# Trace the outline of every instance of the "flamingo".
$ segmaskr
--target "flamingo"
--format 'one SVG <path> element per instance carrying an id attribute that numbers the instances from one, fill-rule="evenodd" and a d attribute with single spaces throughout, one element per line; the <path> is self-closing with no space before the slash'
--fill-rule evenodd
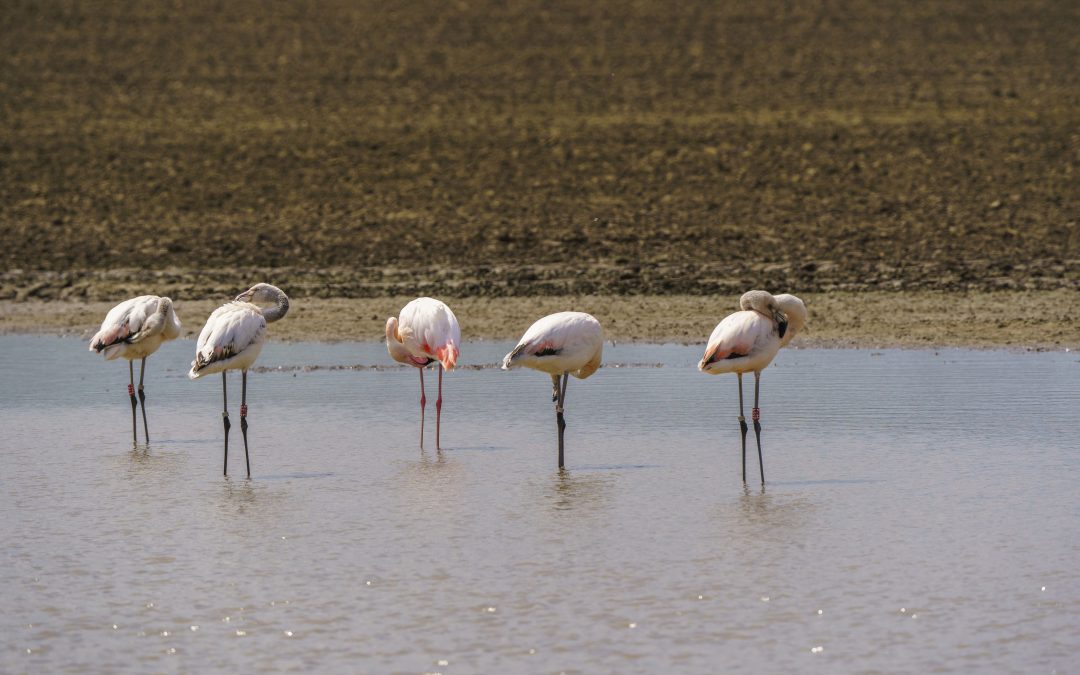
<path id="1" fill-rule="evenodd" d="M 558 468 L 564 469 L 564 409 L 568 374 L 582 380 L 593 374 L 601 365 L 603 341 L 603 332 L 600 322 L 589 314 L 578 312 L 559 312 L 542 318 L 534 323 L 524 334 L 514 349 L 503 358 L 502 370 L 523 366 L 551 374 L 552 383 L 552 399 L 555 405 L 558 434 Z"/>
<path id="2" fill-rule="evenodd" d="M 460 354 L 461 335 L 459 325 L 455 315 L 445 303 L 429 297 L 421 297 L 409 302 L 400 312 L 399 317 L 388 317 L 385 329 L 387 349 L 389 354 L 395 361 L 416 367 L 419 371 L 421 391 L 420 403 L 421 415 L 420 444 L 423 448 L 424 418 L 426 403 L 423 379 L 423 368 L 436 360 L 439 364 L 437 411 L 436 448 L 441 450 L 440 439 L 442 396 L 442 378 L 444 370 L 452 371 Z"/>
<path id="3" fill-rule="evenodd" d="M 115 306 L 109 311 L 99 330 L 90 341 L 89 350 L 104 354 L 106 361 L 122 357 L 129 361 L 129 379 L 128 392 L 131 402 L 133 421 L 133 443 L 137 444 L 136 400 L 133 373 L 133 360 L 141 359 L 140 377 L 138 392 L 147 443 L 149 439 L 145 405 L 144 380 L 146 358 L 158 350 L 163 342 L 177 338 L 181 329 L 181 323 L 175 312 L 170 298 L 151 295 L 144 295 L 127 300 Z"/>
<path id="4" fill-rule="evenodd" d="M 219 371 L 222 375 L 224 440 L 224 474 L 227 475 L 228 461 L 228 436 L 231 425 L 228 412 L 226 370 L 240 370 L 242 374 L 241 428 L 244 440 L 247 474 L 250 479 L 250 463 L 248 454 L 246 388 L 247 372 L 258 356 L 267 337 L 266 325 L 284 317 L 289 309 L 289 298 L 278 287 L 265 283 L 258 283 L 236 297 L 234 301 L 221 306 L 210 315 L 198 338 L 195 358 L 188 376 L 193 380 Z M 274 303 L 272 308 L 260 308 L 256 303 Z"/>
<path id="5" fill-rule="evenodd" d="M 786 345 L 805 326 L 806 310 L 802 301 L 793 295 L 785 294 L 775 297 L 764 291 L 754 290 L 746 293 L 740 299 L 741 310 L 725 317 L 712 332 L 705 353 L 698 366 L 699 370 L 708 374 L 736 373 L 738 377 L 739 395 L 739 421 L 742 438 L 742 467 L 744 484 L 746 480 L 746 438 L 748 430 L 744 415 L 742 383 L 742 374 L 753 371 L 755 378 L 755 394 L 752 415 L 757 443 L 761 480 L 764 485 L 764 474 L 760 436 L 759 392 L 761 371 L 769 365 L 781 347 Z"/>

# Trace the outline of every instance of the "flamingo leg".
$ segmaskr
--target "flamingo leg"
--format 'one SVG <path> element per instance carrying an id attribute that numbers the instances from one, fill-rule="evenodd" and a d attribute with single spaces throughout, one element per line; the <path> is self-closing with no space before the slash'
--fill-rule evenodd
<path id="1" fill-rule="evenodd" d="M 421 415 L 420 438 L 420 447 L 423 448 L 424 442 L 424 426 L 425 416 L 426 398 L 423 379 L 423 367 L 418 367 L 419 373 L 421 390 L 420 405 Z"/>
<path id="2" fill-rule="evenodd" d="M 147 444 L 149 444 L 149 436 L 145 406 L 144 379 L 146 358 L 141 359 L 140 380 L 138 387 L 138 395 L 140 403 L 144 425 L 144 431 Z"/>
<path id="3" fill-rule="evenodd" d="M 129 359 L 129 381 L 128 392 L 132 408 L 133 428 L 133 445 L 137 445 L 137 403 L 134 386 L 133 366 L 133 362 Z"/>
<path id="4" fill-rule="evenodd" d="M 224 443 L 224 466 L 223 475 L 227 476 L 228 460 L 228 443 L 229 431 L 231 426 L 228 413 L 227 402 L 227 382 L 226 377 L 227 371 L 222 371 L 223 397 L 223 407 Z"/>
<path id="5" fill-rule="evenodd" d="M 441 416 L 441 411 L 443 399 L 442 396 L 442 390 L 443 368 L 440 363 L 438 374 L 438 396 L 436 402 L 437 419 L 436 436 L 436 446 L 437 450 L 441 450 L 440 436 Z"/>
<path id="6" fill-rule="evenodd" d="M 556 406 L 556 413 L 558 433 L 558 465 L 559 469 L 564 469 L 564 433 L 566 426 L 564 415 L 564 408 L 567 384 L 568 380 L 568 373 L 564 372 L 562 376 L 562 382 L 558 394 Z M 553 376 L 558 387 L 558 376 Z"/>
<path id="7" fill-rule="evenodd" d="M 246 396 L 247 374 L 247 370 L 242 370 L 242 403 L 240 411 L 241 419 L 241 428 L 244 442 L 245 454 L 245 461 L 247 473 L 247 477 L 250 478 L 250 463 L 248 449 L 247 428 L 248 430 Z"/>
<path id="8" fill-rule="evenodd" d="M 557 403 L 559 399 L 560 393 L 560 375 L 551 374 L 552 382 L 552 402 Z"/>
<path id="9" fill-rule="evenodd" d="M 743 391 L 742 382 L 742 373 L 737 373 L 739 394 L 739 414 L 738 419 L 741 431 L 742 447 L 742 474 L 744 485 L 746 481 L 746 439 L 748 431 L 748 427 L 745 420 L 744 413 Z"/>
<path id="10" fill-rule="evenodd" d="M 760 374 L 760 370 L 755 373 L 755 388 L 754 407 L 752 411 L 752 418 L 757 442 L 757 446 L 759 458 L 759 464 L 762 486 L 765 482 L 762 455 L 760 432 L 761 432 L 759 402 Z"/>

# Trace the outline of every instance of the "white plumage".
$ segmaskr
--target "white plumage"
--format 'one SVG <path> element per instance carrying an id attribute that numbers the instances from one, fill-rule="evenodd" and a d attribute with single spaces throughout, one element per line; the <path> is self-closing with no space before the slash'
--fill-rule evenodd
<path id="1" fill-rule="evenodd" d="M 152 295 L 144 295 L 127 300 L 115 306 L 109 311 L 99 330 L 90 341 L 89 350 L 103 353 L 106 360 L 112 360 L 121 357 L 131 360 L 145 358 L 155 352 L 163 342 L 178 337 L 182 326 L 173 308 L 171 298 Z"/>
<path id="2" fill-rule="evenodd" d="M 201 331 L 197 342 L 195 358 L 192 362 L 189 377 L 193 379 L 231 369 L 247 370 L 251 367 L 260 353 L 267 336 L 266 320 L 260 307 L 249 302 L 233 301 L 214 310 Z"/>
<path id="3" fill-rule="evenodd" d="M 710 336 L 704 355 L 699 365 L 701 371 L 710 374 L 719 374 L 732 372 L 741 373 L 761 370 L 768 366 L 779 350 L 781 342 L 778 332 L 777 324 L 772 318 L 753 310 L 744 310 L 728 315 L 717 325 Z"/>
<path id="4" fill-rule="evenodd" d="M 445 303 L 429 297 L 421 297 L 409 302 L 400 312 L 398 318 L 391 317 L 387 320 L 386 331 L 388 353 L 398 362 L 416 366 L 426 365 L 432 361 L 439 361 L 445 370 L 453 370 L 460 354 L 461 334 L 457 318 Z"/>
<path id="5" fill-rule="evenodd" d="M 530 326 L 513 350 L 503 358 L 502 365 L 504 370 L 520 366 L 555 375 L 568 373 L 579 379 L 587 378 L 598 369 L 602 361 L 603 332 L 599 321 L 589 314 L 569 311 L 545 316 Z"/>

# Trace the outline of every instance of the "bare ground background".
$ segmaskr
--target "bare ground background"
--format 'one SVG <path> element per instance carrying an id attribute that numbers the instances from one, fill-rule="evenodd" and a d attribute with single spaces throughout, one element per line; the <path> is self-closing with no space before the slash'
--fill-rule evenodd
<path id="1" fill-rule="evenodd" d="M 480 318 L 478 334 L 510 337 L 536 317 L 516 314 L 594 304 L 614 336 L 700 340 L 733 305 L 729 296 L 755 286 L 810 297 L 817 339 L 844 344 L 1074 344 L 1080 274 L 1077 192 L 1080 151 L 1080 4 L 1061 1 L 915 3 L 839 2 L 428 2 L 72 2 L 14 0 L 0 10 L 0 329 L 24 331 L 30 314 L 41 317 L 39 330 L 57 330 L 71 315 L 96 325 L 108 305 L 141 292 L 168 294 L 186 305 L 185 324 L 194 330 L 210 307 L 260 279 L 275 282 L 310 309 L 305 321 L 280 323 L 281 335 L 336 338 L 379 335 L 385 315 L 416 294 L 440 295 Z M 340 327 L 334 317 L 356 311 L 356 324 Z"/>

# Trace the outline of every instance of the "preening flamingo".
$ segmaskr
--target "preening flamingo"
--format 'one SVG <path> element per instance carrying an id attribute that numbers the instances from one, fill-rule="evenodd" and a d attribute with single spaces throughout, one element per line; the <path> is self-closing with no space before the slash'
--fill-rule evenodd
<path id="1" fill-rule="evenodd" d="M 419 371 L 421 391 L 420 403 L 421 415 L 420 444 L 422 449 L 424 433 L 424 417 L 426 402 L 423 379 L 423 368 L 434 362 L 439 362 L 437 410 L 436 448 L 440 449 L 443 370 L 452 371 L 460 354 L 461 337 L 459 325 L 455 315 L 445 303 L 429 297 L 422 297 L 409 302 L 400 312 L 399 317 L 387 319 L 385 330 L 388 353 L 395 361 L 416 367 Z"/>
<path id="2" fill-rule="evenodd" d="M 250 479 L 250 463 L 248 453 L 246 387 L 247 371 L 255 362 L 267 337 L 267 325 L 284 317 L 289 309 L 289 298 L 278 287 L 265 283 L 259 283 L 237 296 L 235 300 L 216 309 L 209 317 L 198 338 L 196 353 L 189 375 L 191 379 L 222 372 L 224 440 L 224 474 L 227 475 L 228 461 L 228 438 L 231 425 L 228 412 L 226 370 L 242 370 L 241 428 L 244 440 L 247 474 Z M 274 303 L 272 307 L 260 308 L 256 303 Z"/>
<path id="3" fill-rule="evenodd" d="M 127 300 L 112 308 L 108 313 L 99 330 L 90 341 L 89 350 L 104 354 L 106 361 L 122 357 L 129 361 L 129 381 L 128 392 L 132 408 L 133 426 L 133 442 L 137 444 L 136 400 L 133 373 L 133 360 L 141 359 L 140 377 L 138 395 L 141 406 L 146 439 L 149 444 L 148 428 L 145 407 L 144 379 L 146 358 L 158 350 L 164 341 L 175 339 L 180 334 L 181 324 L 175 312 L 170 298 L 151 295 L 146 295 Z"/>
<path id="4" fill-rule="evenodd" d="M 502 361 L 502 369 L 508 370 L 519 365 L 551 374 L 552 383 L 552 399 L 555 403 L 558 437 L 558 465 L 561 470 L 564 466 L 564 409 L 568 375 L 572 375 L 579 379 L 586 379 L 601 366 L 603 339 L 603 332 L 599 321 L 589 314 L 578 312 L 560 312 L 545 317 L 535 322 L 525 333 L 516 346 Z"/>
<path id="5" fill-rule="evenodd" d="M 753 371 L 755 376 L 755 394 L 752 415 L 757 443 L 761 480 L 764 485 L 764 473 L 761 446 L 759 396 L 761 371 L 771 363 L 781 346 L 786 345 L 805 324 L 806 310 L 801 300 L 791 295 L 773 296 L 765 291 L 755 290 L 745 293 L 740 300 L 741 311 L 728 315 L 716 326 L 709 339 L 704 355 L 699 364 L 699 370 L 709 374 L 736 373 L 738 377 L 739 395 L 739 419 L 742 441 L 742 470 L 744 483 L 746 479 L 746 437 L 748 430 L 744 415 L 742 384 L 742 374 Z"/>

